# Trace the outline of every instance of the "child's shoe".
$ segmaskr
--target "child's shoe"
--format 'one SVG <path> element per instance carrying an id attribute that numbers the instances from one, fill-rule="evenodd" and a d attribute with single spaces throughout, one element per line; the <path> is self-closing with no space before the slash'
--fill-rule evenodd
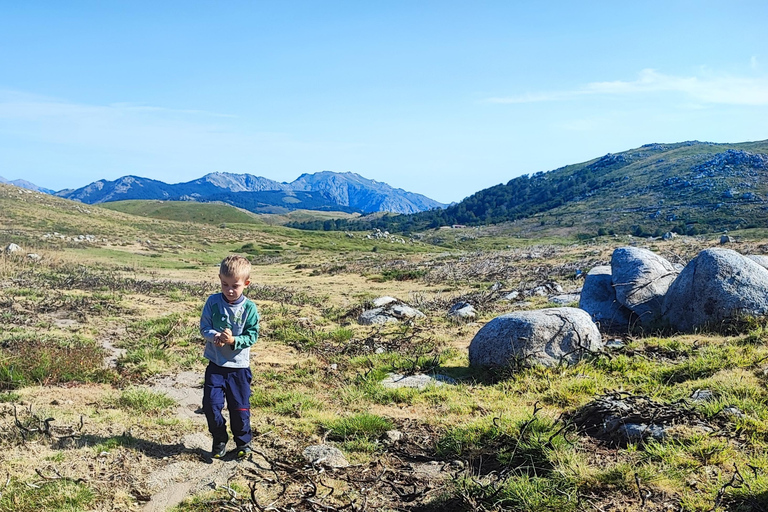
<path id="1" fill-rule="evenodd" d="M 250 445 L 246 444 L 237 448 L 236 452 L 237 454 L 237 458 L 240 459 L 247 457 L 250 454 L 254 452 L 250 446 Z"/>
<path id="2" fill-rule="evenodd" d="M 222 441 L 220 442 L 214 441 L 212 446 L 211 457 L 215 459 L 219 459 L 224 457 L 227 452 L 226 447 L 227 441 Z"/>

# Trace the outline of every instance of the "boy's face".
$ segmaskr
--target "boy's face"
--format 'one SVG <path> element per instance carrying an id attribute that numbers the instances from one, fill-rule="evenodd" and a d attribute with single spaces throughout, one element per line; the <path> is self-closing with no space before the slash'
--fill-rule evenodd
<path id="1" fill-rule="evenodd" d="M 250 278 L 227 276 L 219 273 L 222 293 L 227 301 L 231 303 L 238 300 L 246 287 L 250 284 Z"/>

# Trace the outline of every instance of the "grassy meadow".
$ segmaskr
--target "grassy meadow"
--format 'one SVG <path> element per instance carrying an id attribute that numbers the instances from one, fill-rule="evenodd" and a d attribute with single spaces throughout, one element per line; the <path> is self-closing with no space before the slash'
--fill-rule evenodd
<path id="1" fill-rule="evenodd" d="M 572 367 L 487 369 L 469 367 L 467 349 L 475 333 L 495 316 L 512 311 L 553 307 L 546 297 L 506 301 L 503 294 L 555 281 L 567 292 L 578 291 L 582 282 L 577 273 L 608 262 L 614 248 L 631 243 L 650 248 L 671 261 L 683 263 L 703 249 L 717 244 L 717 238 L 681 237 L 666 242 L 619 236 L 577 241 L 556 235 L 534 240 L 505 236 L 500 228 L 434 231 L 409 238 L 366 238 L 366 233 L 300 232 L 221 205 L 186 204 L 174 214 L 174 205 L 102 208 L 0 185 L 0 243 L 15 243 L 41 258 L 6 254 L 0 257 L 0 488 L 0 511 L 161 510 L 153 499 L 158 492 L 213 469 L 228 472 L 224 483 L 191 490 L 167 506 L 174 511 L 241 510 L 371 511 L 622 510 L 768 510 L 768 323 L 760 318 L 693 335 L 656 332 L 621 337 L 621 344 Z M 262 319 L 260 340 L 251 352 L 254 458 L 208 464 L 202 451 L 185 447 L 188 437 L 207 438 L 205 422 L 180 412 L 175 388 L 158 386 L 159 379 L 192 374 L 191 388 L 200 388 L 205 362 L 197 326 L 204 298 L 217 291 L 217 263 L 230 252 L 245 255 L 253 262 L 252 283 L 246 294 L 257 303 Z M 673 436 L 623 445 L 592 436 L 573 421 L 588 403 L 605 394 L 625 394 L 685 413 Z M 401 299 L 427 315 L 422 321 L 383 327 L 358 325 L 357 316 L 383 294 Z M 306 464 L 301 454 L 306 446 L 324 442 L 341 449 L 351 466 L 334 470 Z M 456 382 L 424 389 L 383 387 L 387 374 L 438 373 Z M 746 254 L 768 254 L 768 232 L 736 232 L 736 250 Z M 453 323 L 446 314 L 456 301 L 471 302 L 479 312 L 474 323 Z M 689 400 L 698 389 L 712 391 L 711 401 Z M 696 417 L 707 429 L 690 428 L 683 417 Z"/>

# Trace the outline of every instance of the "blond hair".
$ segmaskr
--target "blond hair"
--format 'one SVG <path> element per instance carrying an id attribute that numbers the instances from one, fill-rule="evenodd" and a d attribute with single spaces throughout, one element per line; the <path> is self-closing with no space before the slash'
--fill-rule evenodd
<path id="1" fill-rule="evenodd" d="M 223 276 L 237 278 L 250 279 L 251 263 L 246 258 L 236 255 L 229 255 L 220 263 L 220 274 Z"/>

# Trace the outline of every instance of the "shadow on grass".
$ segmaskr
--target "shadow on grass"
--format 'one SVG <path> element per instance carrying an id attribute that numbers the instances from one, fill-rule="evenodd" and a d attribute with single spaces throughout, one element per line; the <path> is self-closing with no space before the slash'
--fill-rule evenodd
<path id="1" fill-rule="evenodd" d="M 101 451 L 108 451 L 121 447 L 131 450 L 140 452 L 146 456 L 155 459 L 161 459 L 186 454 L 197 455 L 203 462 L 210 462 L 210 452 L 201 448 L 188 448 L 183 443 L 163 444 L 125 434 L 107 437 L 87 434 L 74 438 L 61 438 L 54 445 L 54 449 L 63 450 L 77 448 L 90 448 Z M 222 460 L 229 460 L 235 458 L 235 453 L 229 453 Z"/>

